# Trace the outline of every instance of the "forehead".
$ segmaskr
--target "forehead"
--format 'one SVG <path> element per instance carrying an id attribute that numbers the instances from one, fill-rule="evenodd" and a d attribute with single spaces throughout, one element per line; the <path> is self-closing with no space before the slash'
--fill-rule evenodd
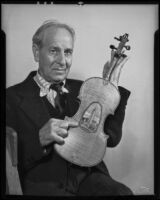
<path id="1" fill-rule="evenodd" d="M 71 33 L 66 29 L 62 27 L 51 27 L 47 28 L 44 32 L 42 42 L 43 40 L 43 45 L 48 46 L 53 45 L 51 44 L 58 45 L 62 45 L 66 46 L 67 45 L 68 47 L 72 47 L 73 45 L 73 39 Z"/>

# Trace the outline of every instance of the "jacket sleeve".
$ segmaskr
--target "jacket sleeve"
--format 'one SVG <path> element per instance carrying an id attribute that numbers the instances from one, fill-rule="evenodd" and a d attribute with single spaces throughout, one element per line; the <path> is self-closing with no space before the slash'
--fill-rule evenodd
<path id="1" fill-rule="evenodd" d="M 12 92 L 12 89 L 7 89 L 6 92 L 6 126 L 7 126 L 13 129 L 17 132 L 17 127 L 18 129 L 17 123 L 18 125 L 16 118 L 17 120 L 16 115 L 16 102 L 18 102 L 18 97 L 17 99 L 15 95 L 14 97 L 14 92 Z"/>
<path id="2" fill-rule="evenodd" d="M 27 123 L 27 119 L 23 115 L 19 114 L 20 112 L 19 107 L 20 99 L 16 94 L 16 93 L 13 88 L 6 91 L 6 126 L 10 127 L 16 131 L 18 138 L 18 160 L 19 166 L 23 172 L 24 169 L 25 171 L 37 165 L 37 162 L 50 154 L 53 148 L 53 145 L 49 145 L 44 148 L 40 145 L 39 138 L 39 130 L 34 127 L 29 126 L 28 130 L 26 124 Z"/>
<path id="3" fill-rule="evenodd" d="M 130 91 L 124 88 L 119 86 L 119 90 L 120 94 L 121 97 L 120 102 L 116 110 L 115 111 L 114 115 L 109 115 L 105 121 L 104 126 L 104 131 L 109 137 L 107 142 L 107 146 L 110 147 L 115 147 L 120 142 L 122 135 L 122 128 L 125 115 L 125 110 L 127 103 L 127 101 L 130 95 Z"/>

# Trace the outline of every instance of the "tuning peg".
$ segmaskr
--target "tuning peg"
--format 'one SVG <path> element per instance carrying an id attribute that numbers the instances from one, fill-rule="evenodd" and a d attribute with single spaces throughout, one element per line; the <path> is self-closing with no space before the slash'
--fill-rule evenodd
<path id="1" fill-rule="evenodd" d="M 121 56 L 124 58 L 128 56 L 125 54 L 121 54 Z"/>
<path id="2" fill-rule="evenodd" d="M 110 45 L 110 48 L 113 49 L 117 49 L 114 45 Z"/>
<path id="3" fill-rule="evenodd" d="M 130 50 L 132 48 L 128 45 L 123 47 L 127 48 L 126 49 L 126 50 Z"/>
<path id="4" fill-rule="evenodd" d="M 121 40 L 121 35 L 120 38 L 115 37 L 113 38 L 119 41 Z"/>
<path id="5" fill-rule="evenodd" d="M 130 41 L 128 39 L 129 34 L 126 33 L 121 37 L 126 40 L 126 42 Z"/>

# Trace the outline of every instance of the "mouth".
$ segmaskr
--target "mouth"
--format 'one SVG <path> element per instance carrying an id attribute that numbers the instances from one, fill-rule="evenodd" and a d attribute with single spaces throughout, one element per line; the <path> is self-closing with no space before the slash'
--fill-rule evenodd
<path id="1" fill-rule="evenodd" d="M 66 68 L 54 68 L 51 70 L 58 72 L 65 72 L 66 70 Z"/>

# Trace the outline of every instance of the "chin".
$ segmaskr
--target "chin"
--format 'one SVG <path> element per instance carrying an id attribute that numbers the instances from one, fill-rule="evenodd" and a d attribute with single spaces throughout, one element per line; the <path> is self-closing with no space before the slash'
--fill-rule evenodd
<path id="1" fill-rule="evenodd" d="M 61 81 L 64 81 L 66 78 L 66 76 L 55 76 L 57 77 L 52 77 L 52 81 L 59 81 L 57 82 Z"/>

